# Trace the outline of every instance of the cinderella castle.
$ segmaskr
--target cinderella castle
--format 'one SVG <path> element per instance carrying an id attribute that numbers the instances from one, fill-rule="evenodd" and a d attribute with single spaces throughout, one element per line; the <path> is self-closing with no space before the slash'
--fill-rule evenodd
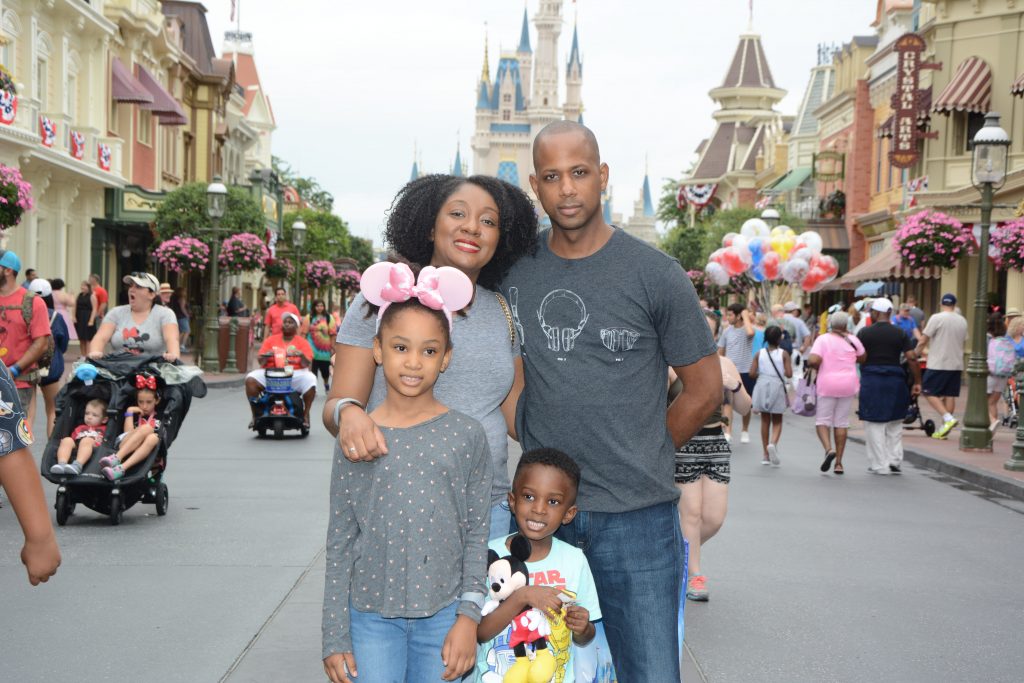
<path id="1" fill-rule="evenodd" d="M 519 186 L 532 197 L 540 210 L 529 183 L 529 176 L 532 169 L 532 141 L 546 124 L 562 119 L 583 122 L 583 106 L 582 97 L 583 67 L 580 54 L 578 33 L 574 24 L 570 50 L 565 65 L 565 101 L 560 100 L 558 42 L 562 27 L 562 0 L 541 0 L 533 21 L 536 32 L 536 52 L 532 47 L 528 15 L 525 7 L 518 47 L 513 51 L 502 51 L 495 74 L 492 81 L 486 36 L 482 72 L 476 90 L 475 131 L 471 141 L 474 173 L 492 175 Z M 626 225 L 620 216 L 612 213 L 610 192 L 603 198 L 605 218 L 638 237 L 652 243 L 656 242 L 655 215 L 648 179 L 645 175 L 640 196 L 634 205 L 634 214 Z M 453 173 L 460 175 L 465 172 L 458 150 Z M 542 222 L 547 223 L 547 217 L 542 215 Z"/>

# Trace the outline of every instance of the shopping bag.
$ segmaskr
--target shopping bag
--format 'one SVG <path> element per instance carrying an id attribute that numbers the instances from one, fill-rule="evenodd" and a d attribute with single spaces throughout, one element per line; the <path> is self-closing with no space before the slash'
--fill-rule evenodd
<path id="1" fill-rule="evenodd" d="M 816 412 L 816 390 L 814 378 L 808 373 L 798 379 L 796 390 L 790 406 L 793 413 L 802 416 L 814 416 Z"/>

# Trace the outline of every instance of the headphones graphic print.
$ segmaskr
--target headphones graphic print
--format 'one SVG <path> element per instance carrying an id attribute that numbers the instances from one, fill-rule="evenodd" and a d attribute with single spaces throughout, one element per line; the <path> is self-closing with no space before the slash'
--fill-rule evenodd
<path id="1" fill-rule="evenodd" d="M 562 351 L 567 352 L 573 350 L 576 340 L 581 333 L 589 318 L 583 300 L 574 292 L 564 289 L 557 289 L 548 293 L 541 302 L 537 314 L 542 330 L 545 334 L 549 350 L 557 352 Z M 571 304 L 567 317 L 565 308 L 564 302 Z"/>

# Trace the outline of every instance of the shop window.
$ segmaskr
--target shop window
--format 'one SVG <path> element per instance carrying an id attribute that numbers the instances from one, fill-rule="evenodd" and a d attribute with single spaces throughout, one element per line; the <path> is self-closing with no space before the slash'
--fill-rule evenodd
<path id="1" fill-rule="evenodd" d="M 152 121 L 153 115 L 147 110 L 140 109 L 138 111 L 138 126 L 137 139 L 139 143 L 149 146 L 153 145 L 152 134 L 153 125 Z"/>
<path id="2" fill-rule="evenodd" d="M 108 130 L 111 134 L 118 135 L 119 133 L 119 120 L 118 122 L 119 113 L 118 102 L 112 98 L 111 99 L 109 104 L 108 119 Z"/>
<path id="3" fill-rule="evenodd" d="M 882 159 L 883 157 L 883 139 L 879 138 L 877 141 L 875 177 L 875 193 L 877 194 L 881 192 Z"/>
<path id="4" fill-rule="evenodd" d="M 984 114 L 969 112 L 953 112 L 953 142 L 954 146 L 953 153 L 959 155 L 970 153 L 973 148 L 973 138 L 984 124 Z"/>

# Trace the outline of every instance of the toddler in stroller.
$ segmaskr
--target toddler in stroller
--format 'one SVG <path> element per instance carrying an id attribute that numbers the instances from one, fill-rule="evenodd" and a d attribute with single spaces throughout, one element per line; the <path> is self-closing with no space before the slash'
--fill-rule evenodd
<path id="1" fill-rule="evenodd" d="M 57 463 L 50 467 L 50 473 L 55 475 L 68 474 L 78 475 L 91 458 L 94 449 L 102 443 L 108 420 L 106 413 L 107 407 L 106 402 L 100 399 L 92 399 L 86 403 L 83 423 L 77 426 L 70 435 L 61 439 L 59 445 L 57 455 Z M 70 462 L 72 454 L 77 447 L 76 458 L 74 462 Z"/>
<path id="2" fill-rule="evenodd" d="M 57 397 L 57 415 L 53 432 L 44 452 L 41 469 L 44 477 L 58 486 L 55 505 L 57 522 L 63 527 L 78 503 L 110 518 L 112 524 L 120 524 L 124 511 L 139 502 L 154 504 L 158 515 L 166 515 L 170 495 L 163 479 L 168 451 L 188 411 L 192 397 L 205 397 L 206 387 L 195 368 L 167 363 L 162 357 L 121 354 L 91 361 L 79 367 Z M 84 462 L 80 473 L 65 468 L 60 474 L 52 469 L 58 462 L 59 443 L 84 422 L 84 412 L 89 402 L 97 399 L 106 403 L 107 426 L 90 459 Z M 111 478 L 103 469 L 115 470 L 120 463 L 120 473 Z"/>

